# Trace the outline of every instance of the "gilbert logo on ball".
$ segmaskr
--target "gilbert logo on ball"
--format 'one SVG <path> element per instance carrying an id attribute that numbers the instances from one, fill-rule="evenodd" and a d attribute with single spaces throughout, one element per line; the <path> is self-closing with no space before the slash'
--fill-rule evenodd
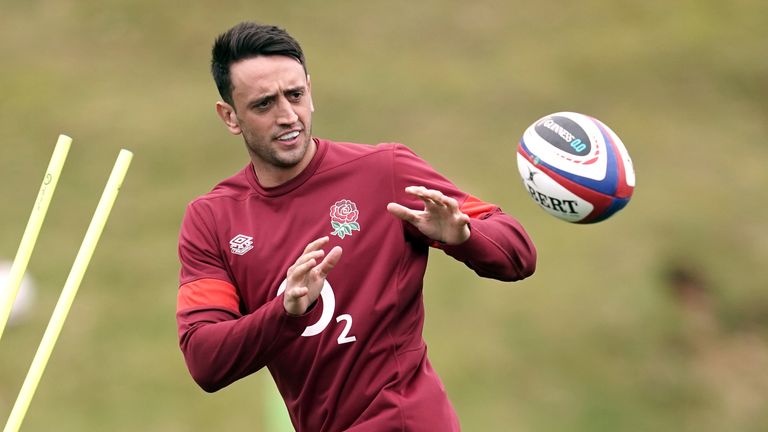
<path id="1" fill-rule="evenodd" d="M 632 195 L 635 185 L 635 174 L 630 157 L 620 138 L 607 126 L 593 117 L 573 112 L 559 112 L 541 118 L 526 129 L 518 146 L 517 155 L 518 169 L 526 189 L 534 201 L 549 214 L 569 222 L 584 224 L 599 222 L 608 218 L 626 206 Z"/>

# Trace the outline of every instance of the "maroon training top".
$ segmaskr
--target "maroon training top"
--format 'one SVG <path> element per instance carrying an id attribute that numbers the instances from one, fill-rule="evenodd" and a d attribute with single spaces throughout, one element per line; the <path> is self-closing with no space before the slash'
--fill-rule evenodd
<path id="1" fill-rule="evenodd" d="M 364 145 L 315 139 L 318 151 L 306 169 L 294 179 L 274 188 L 261 187 L 250 165 L 189 204 L 180 230 L 179 249 L 181 265 L 177 313 L 180 346 L 193 379 L 206 391 L 213 392 L 266 366 L 270 371 L 284 399 L 297 432 L 376 431 L 459 431 L 460 425 L 441 382 L 429 363 L 422 334 L 424 315 L 422 288 L 429 246 L 437 246 L 481 275 L 510 282 L 533 274 L 536 258 L 535 248 L 519 223 L 495 206 L 483 202 L 463 192 L 401 144 Z M 437 244 L 386 211 L 387 202 L 396 202 L 415 209 L 423 208 L 423 202 L 403 191 L 409 185 L 421 185 L 457 199 L 463 211 L 471 216 L 471 238 L 457 247 Z M 287 271 L 308 243 L 327 234 L 331 239 L 325 251 L 339 244 L 343 249 L 343 256 L 331 272 L 316 304 L 304 316 L 289 316 L 283 308 L 282 287 Z"/>

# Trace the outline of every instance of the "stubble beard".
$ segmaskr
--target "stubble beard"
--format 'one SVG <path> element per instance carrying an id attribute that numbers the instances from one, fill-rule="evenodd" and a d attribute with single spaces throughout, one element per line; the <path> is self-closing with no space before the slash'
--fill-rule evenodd
<path id="1" fill-rule="evenodd" d="M 273 141 L 268 138 L 262 138 L 256 137 L 247 131 L 243 131 L 243 138 L 250 153 L 267 164 L 280 169 L 287 169 L 292 168 L 299 164 L 304 158 L 309 147 L 309 142 L 311 139 L 311 132 L 304 129 L 302 133 L 306 133 L 306 139 L 297 146 L 297 148 L 287 152 L 281 152 L 273 145 Z"/>

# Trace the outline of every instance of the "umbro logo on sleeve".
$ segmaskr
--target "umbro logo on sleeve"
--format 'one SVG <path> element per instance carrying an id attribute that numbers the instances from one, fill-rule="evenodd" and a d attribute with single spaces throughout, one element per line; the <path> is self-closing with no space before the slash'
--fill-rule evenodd
<path id="1" fill-rule="evenodd" d="M 232 253 L 238 255 L 243 255 L 252 249 L 253 249 L 253 238 L 242 234 L 239 234 L 230 240 L 230 248 Z"/>

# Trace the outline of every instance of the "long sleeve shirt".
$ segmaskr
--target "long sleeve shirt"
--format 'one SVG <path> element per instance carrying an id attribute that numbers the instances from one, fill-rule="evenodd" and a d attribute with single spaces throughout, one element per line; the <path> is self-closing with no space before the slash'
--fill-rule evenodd
<path id="1" fill-rule="evenodd" d="M 536 249 L 520 224 L 496 206 L 466 194 L 403 145 L 390 143 L 373 146 L 314 139 L 318 149 L 311 162 L 298 176 L 274 188 L 263 188 L 249 165 L 188 205 L 178 242 L 181 265 L 177 312 L 180 346 L 191 375 L 203 389 L 212 393 L 267 366 L 286 404 L 296 431 L 460 431 L 459 422 L 440 380 L 430 364 L 422 334 L 424 319 L 422 288 L 430 247 L 438 247 L 482 276 L 507 281 L 519 280 L 534 273 Z M 454 247 L 433 242 L 409 224 L 387 213 L 387 203 L 396 202 L 411 208 L 423 208 L 421 200 L 403 192 L 410 185 L 425 186 L 457 199 L 463 212 L 471 216 L 469 240 Z M 312 240 L 328 235 L 332 239 L 326 247 L 342 246 L 344 255 L 328 276 L 316 304 L 305 315 L 293 316 L 284 311 L 282 293 L 287 270 Z"/>

